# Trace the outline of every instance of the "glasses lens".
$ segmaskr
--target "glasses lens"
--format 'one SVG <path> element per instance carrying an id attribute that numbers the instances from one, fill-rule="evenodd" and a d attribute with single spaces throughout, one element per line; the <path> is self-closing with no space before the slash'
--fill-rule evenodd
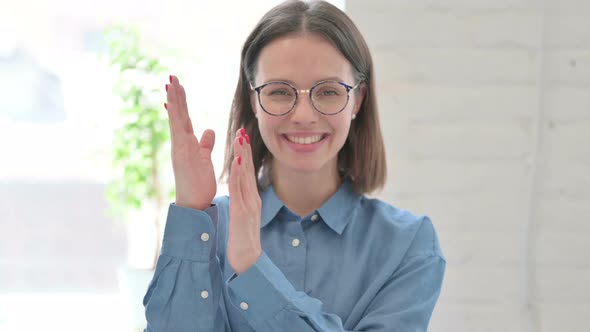
<path id="1" fill-rule="evenodd" d="M 294 106 L 296 98 L 296 92 L 290 85 L 283 83 L 278 82 L 274 83 L 271 83 L 263 87 L 260 91 L 260 103 L 266 112 L 276 115 L 281 115 L 289 112 Z"/>
<path id="2" fill-rule="evenodd" d="M 344 86 L 336 82 L 323 82 L 313 88 L 312 95 L 312 100 L 314 105 L 321 113 L 332 114 L 340 112 L 346 105 L 348 101 L 348 91 Z"/>

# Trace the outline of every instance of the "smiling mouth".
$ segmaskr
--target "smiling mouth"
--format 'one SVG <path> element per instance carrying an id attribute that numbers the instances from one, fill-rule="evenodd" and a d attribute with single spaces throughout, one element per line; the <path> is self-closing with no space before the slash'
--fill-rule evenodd
<path id="1" fill-rule="evenodd" d="M 289 141 L 297 144 L 306 145 L 313 144 L 318 142 L 324 139 L 329 135 L 327 134 L 321 134 L 323 135 L 319 135 L 304 137 L 299 137 L 286 135 L 282 135 Z"/>

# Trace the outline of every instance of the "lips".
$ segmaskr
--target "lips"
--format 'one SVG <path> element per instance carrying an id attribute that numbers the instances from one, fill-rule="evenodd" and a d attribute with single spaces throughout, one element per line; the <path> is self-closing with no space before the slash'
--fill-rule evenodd
<path id="1" fill-rule="evenodd" d="M 324 138 L 324 135 L 320 135 L 306 136 L 305 137 L 290 135 L 285 135 L 286 138 L 290 141 L 294 143 L 308 145 L 308 144 L 312 144 L 318 142 L 323 138 Z"/>
<path id="2" fill-rule="evenodd" d="M 315 133 L 311 133 L 305 134 L 300 133 L 296 134 L 286 134 L 280 135 L 286 144 L 291 149 L 296 152 L 312 152 L 320 148 L 327 140 L 330 135 L 329 134 Z"/>

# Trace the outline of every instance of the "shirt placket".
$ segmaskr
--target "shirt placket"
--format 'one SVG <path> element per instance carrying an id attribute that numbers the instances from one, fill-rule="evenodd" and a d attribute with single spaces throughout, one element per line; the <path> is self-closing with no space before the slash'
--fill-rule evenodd
<path id="1" fill-rule="evenodd" d="M 287 257 L 289 257 L 289 269 L 291 272 L 291 279 L 295 288 L 302 291 L 304 290 L 306 260 L 307 254 L 307 240 L 303 231 L 301 223 L 301 219 L 297 221 L 289 222 L 288 227 L 286 249 L 288 252 Z"/>

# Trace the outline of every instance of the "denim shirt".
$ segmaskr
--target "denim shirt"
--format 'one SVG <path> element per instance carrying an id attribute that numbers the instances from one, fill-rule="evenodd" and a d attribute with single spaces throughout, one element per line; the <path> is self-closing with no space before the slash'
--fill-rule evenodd
<path id="1" fill-rule="evenodd" d="M 255 264 L 242 274 L 236 275 L 226 259 L 229 219 L 229 197 L 217 197 L 209 209 L 201 211 L 170 204 L 161 252 L 154 275 L 143 301 L 148 324 L 146 331 L 238 331 L 426 331 L 431 315 L 440 293 L 446 264 L 435 230 L 427 216 L 417 216 L 379 200 L 353 193 L 351 181 L 345 180 L 336 193 L 317 210 L 303 218 L 290 211 L 276 195 L 272 187 L 261 193 L 261 241 L 263 252 Z"/>

